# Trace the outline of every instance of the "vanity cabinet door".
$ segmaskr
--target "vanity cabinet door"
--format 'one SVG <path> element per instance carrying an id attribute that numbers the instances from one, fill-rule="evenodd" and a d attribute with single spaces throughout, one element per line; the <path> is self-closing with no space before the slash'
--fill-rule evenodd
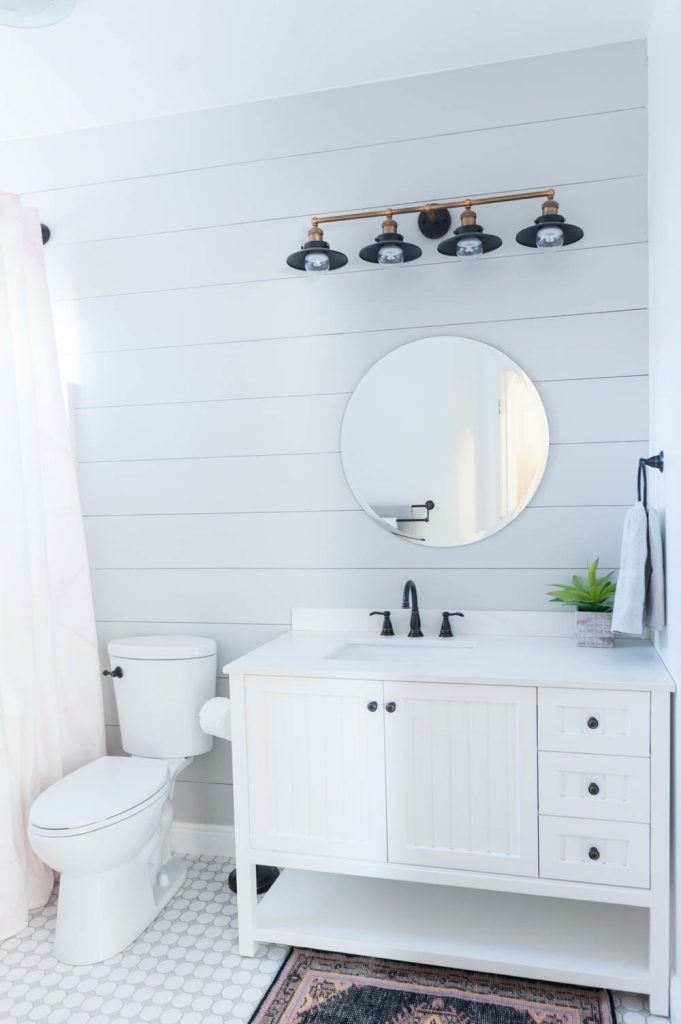
<path id="1" fill-rule="evenodd" d="M 530 876 L 538 875 L 536 711 L 535 688 L 500 686 L 385 682 L 388 827 L 388 855 L 390 862 Z"/>
<path id="2" fill-rule="evenodd" d="M 384 742 L 382 683 L 347 680 L 249 677 L 245 685 L 251 846 L 256 849 L 377 861 L 386 861 Z"/>

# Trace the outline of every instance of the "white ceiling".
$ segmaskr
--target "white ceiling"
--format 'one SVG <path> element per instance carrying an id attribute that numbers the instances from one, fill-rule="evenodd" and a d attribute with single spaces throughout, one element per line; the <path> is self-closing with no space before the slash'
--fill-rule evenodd
<path id="1" fill-rule="evenodd" d="M 0 139 L 41 134 L 319 90 L 645 37 L 653 0 L 239 0 L 78 0 L 73 11 L 56 25 L 28 29 L 0 27 Z M 0 0 L 0 14 L 3 6 L 16 6 L 18 0 Z"/>

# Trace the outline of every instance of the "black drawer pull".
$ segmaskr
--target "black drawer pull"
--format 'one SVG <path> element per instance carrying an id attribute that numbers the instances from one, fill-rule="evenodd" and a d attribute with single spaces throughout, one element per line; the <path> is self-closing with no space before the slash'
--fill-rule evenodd
<path id="1" fill-rule="evenodd" d="M 595 847 L 591 847 L 588 852 L 589 860 L 596 861 L 600 859 L 600 851 Z"/>
<path id="2" fill-rule="evenodd" d="M 588 787 L 588 791 L 590 795 L 595 796 L 600 793 L 600 789 L 599 785 L 595 782 L 591 782 Z"/>
<path id="3" fill-rule="evenodd" d="M 367 710 L 370 712 L 376 712 L 378 707 L 378 705 L 377 701 L 370 701 L 367 705 Z"/>
<path id="4" fill-rule="evenodd" d="M 397 705 L 394 701 L 391 701 L 385 704 L 385 710 L 389 713 L 394 713 L 396 709 Z"/>
<path id="5" fill-rule="evenodd" d="M 599 721 L 596 717 L 592 716 L 588 718 L 587 724 L 589 729 L 594 730 L 599 727 Z"/>

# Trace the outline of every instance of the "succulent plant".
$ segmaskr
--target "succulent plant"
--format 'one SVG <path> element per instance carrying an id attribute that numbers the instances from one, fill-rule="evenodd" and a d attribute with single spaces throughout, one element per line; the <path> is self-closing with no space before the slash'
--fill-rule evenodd
<path id="1" fill-rule="evenodd" d="M 603 612 L 608 612 L 612 610 L 613 602 L 616 589 L 616 584 L 612 581 L 613 571 L 599 578 L 597 576 L 599 560 L 595 559 L 588 567 L 586 578 L 574 575 L 571 584 L 550 584 L 557 589 L 547 592 L 552 601 L 574 606 L 580 611 Z"/>

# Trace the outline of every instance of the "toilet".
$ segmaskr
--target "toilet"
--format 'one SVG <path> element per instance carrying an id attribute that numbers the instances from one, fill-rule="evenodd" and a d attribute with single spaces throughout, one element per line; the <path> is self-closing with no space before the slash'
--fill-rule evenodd
<path id="1" fill-rule="evenodd" d="M 187 636 L 147 636 L 111 641 L 107 649 L 119 718 L 123 750 L 132 756 L 105 756 L 85 765 L 49 787 L 35 800 L 30 811 L 28 833 L 32 848 L 42 860 L 61 875 L 54 952 L 58 960 L 71 965 L 85 965 L 108 959 L 123 950 L 149 925 L 178 890 L 186 877 L 186 865 L 170 853 L 169 834 L 173 819 L 173 797 L 176 778 L 194 757 L 210 750 L 214 740 L 199 727 L 199 711 L 203 703 L 215 695 L 217 652 L 214 640 Z"/>

